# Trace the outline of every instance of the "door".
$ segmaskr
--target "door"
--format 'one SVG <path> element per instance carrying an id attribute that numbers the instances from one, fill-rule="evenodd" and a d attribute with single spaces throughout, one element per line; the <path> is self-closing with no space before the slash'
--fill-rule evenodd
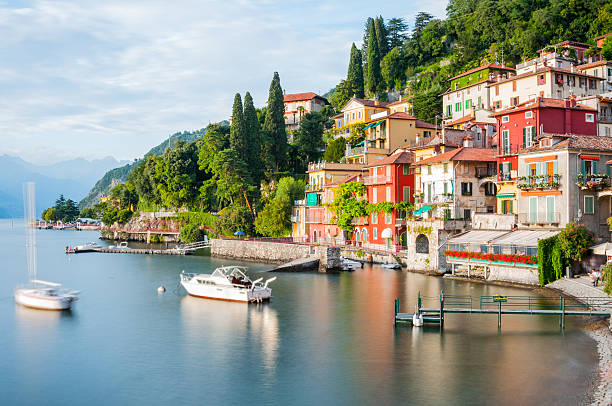
<path id="1" fill-rule="evenodd" d="M 529 198 L 529 222 L 532 223 L 536 223 L 537 221 L 537 197 L 533 196 Z"/>

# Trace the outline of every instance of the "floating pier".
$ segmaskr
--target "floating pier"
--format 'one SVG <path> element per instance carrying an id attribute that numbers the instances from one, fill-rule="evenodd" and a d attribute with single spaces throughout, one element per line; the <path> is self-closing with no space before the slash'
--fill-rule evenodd
<path id="1" fill-rule="evenodd" d="M 195 253 L 195 249 L 152 249 L 130 248 L 117 248 L 106 247 L 102 248 L 96 248 L 91 250 L 94 252 L 111 253 L 134 254 L 140 254 L 163 255 L 191 255 Z"/>
<path id="2" fill-rule="evenodd" d="M 575 298 L 557 297 L 512 296 L 498 295 L 479 297 L 479 307 L 473 307 L 473 300 L 472 296 L 448 295 L 441 291 L 439 298 L 422 297 L 419 291 L 417 302 L 418 313 L 422 314 L 424 323 L 444 325 L 444 319 L 447 314 L 498 314 L 498 328 L 501 328 L 502 315 L 546 315 L 559 317 L 560 327 L 564 329 L 566 316 L 585 316 L 610 317 L 612 309 L 612 299 L 601 297 L 579 297 Z M 393 305 L 394 318 L 393 322 L 395 326 L 399 322 L 412 322 L 414 313 L 399 313 L 399 298 L 395 298 Z M 425 300 L 439 300 L 439 307 L 423 307 L 421 302 Z"/>

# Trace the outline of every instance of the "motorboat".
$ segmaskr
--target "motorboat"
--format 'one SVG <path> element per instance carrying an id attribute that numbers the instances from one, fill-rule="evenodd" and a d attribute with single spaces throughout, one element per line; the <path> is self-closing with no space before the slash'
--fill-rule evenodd
<path id="1" fill-rule="evenodd" d="M 359 269 L 363 267 L 363 264 L 360 262 L 343 257 L 341 257 L 341 268 L 347 270 L 352 270 Z"/>
<path id="2" fill-rule="evenodd" d="M 29 279 L 29 284 L 25 286 L 19 286 L 14 291 L 14 297 L 16 302 L 21 305 L 32 308 L 46 310 L 66 310 L 71 308 L 73 302 L 78 299 L 78 291 L 68 291 L 61 288 L 61 284 L 39 280 L 37 278 L 37 262 L 36 229 L 33 227 L 26 227 L 26 248 Z M 35 191 L 33 182 L 29 182 L 24 185 L 24 205 L 26 217 L 26 224 L 33 224 L 35 212 L 34 195 Z"/>
<path id="3" fill-rule="evenodd" d="M 61 289 L 61 284 L 37 280 L 30 281 L 31 286 L 18 287 L 14 292 L 15 301 L 20 305 L 32 308 L 44 310 L 66 310 L 71 308 L 73 302 L 78 300 L 78 291 L 69 291 L 65 289 Z"/>
<path id="4" fill-rule="evenodd" d="M 381 267 L 388 269 L 399 269 L 403 266 L 399 263 L 395 262 L 386 262 L 380 265 L 383 266 Z"/>
<path id="5" fill-rule="evenodd" d="M 124 249 L 129 250 L 128 242 L 126 241 L 122 241 L 124 242 L 121 242 L 117 245 L 112 245 L 107 248 L 116 249 Z"/>
<path id="6" fill-rule="evenodd" d="M 76 253 L 93 252 L 97 249 L 102 248 L 100 245 L 94 242 L 90 242 L 90 243 L 79 245 L 72 247 L 66 247 L 66 253 Z"/>
<path id="7" fill-rule="evenodd" d="M 189 295 L 212 299 L 243 302 L 260 302 L 269 300 L 271 296 L 271 289 L 267 286 L 277 279 L 275 277 L 269 278 L 262 284 L 263 277 L 252 281 L 246 274 L 246 267 L 236 266 L 224 266 L 214 270 L 212 274 L 198 274 L 181 272 L 180 277 L 180 282 Z"/>

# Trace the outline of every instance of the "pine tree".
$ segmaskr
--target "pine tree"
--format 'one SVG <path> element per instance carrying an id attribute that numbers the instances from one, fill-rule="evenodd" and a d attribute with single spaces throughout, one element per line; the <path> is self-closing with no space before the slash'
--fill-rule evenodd
<path id="1" fill-rule="evenodd" d="M 230 147 L 234 149 L 237 154 L 237 158 L 246 163 L 249 157 L 247 131 L 243 114 L 243 108 L 240 94 L 236 92 L 232 112 L 232 120 L 230 128 Z"/>
<path id="2" fill-rule="evenodd" d="M 378 92 L 382 87 L 382 79 L 380 69 L 380 56 L 378 47 L 378 43 L 375 32 L 375 24 L 372 18 L 368 27 L 367 63 L 367 71 L 365 87 L 366 93 L 370 96 L 376 96 Z"/>
<path id="3" fill-rule="evenodd" d="M 283 93 L 278 72 L 275 72 L 270 87 L 265 119 L 264 124 L 264 129 L 267 133 L 265 149 L 268 153 L 272 162 L 266 162 L 267 167 L 278 172 L 281 166 L 284 161 L 287 148 L 287 137 L 285 129 L 284 110 L 285 112 Z"/>
<path id="4" fill-rule="evenodd" d="M 248 91 L 244 98 L 244 119 L 247 136 L 247 140 L 249 147 L 249 152 L 247 162 L 254 184 L 257 185 L 260 183 L 262 176 L 261 147 L 260 126 L 256 110 L 254 106 L 252 97 Z"/>
<path id="5" fill-rule="evenodd" d="M 389 50 L 388 45 L 388 32 L 386 27 L 382 16 L 380 16 L 375 19 L 375 32 L 377 40 L 377 43 L 379 50 L 380 59 L 382 60 Z"/>
<path id="6" fill-rule="evenodd" d="M 354 96 L 358 98 L 364 98 L 365 94 L 364 89 L 364 85 L 363 68 L 361 52 L 357 48 L 353 42 L 351 49 L 349 65 L 348 70 L 347 77 L 347 81 L 353 85 L 354 91 Z"/>

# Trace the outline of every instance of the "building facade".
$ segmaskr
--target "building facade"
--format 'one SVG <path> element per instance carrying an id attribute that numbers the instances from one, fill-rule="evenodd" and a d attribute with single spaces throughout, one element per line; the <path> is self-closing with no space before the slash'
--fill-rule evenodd
<path id="1" fill-rule="evenodd" d="M 284 95 L 285 117 L 285 126 L 287 130 L 294 130 L 298 128 L 301 118 L 308 113 L 321 111 L 324 106 L 329 104 L 328 100 L 312 92 L 305 92 L 307 93 L 286 94 Z"/>

